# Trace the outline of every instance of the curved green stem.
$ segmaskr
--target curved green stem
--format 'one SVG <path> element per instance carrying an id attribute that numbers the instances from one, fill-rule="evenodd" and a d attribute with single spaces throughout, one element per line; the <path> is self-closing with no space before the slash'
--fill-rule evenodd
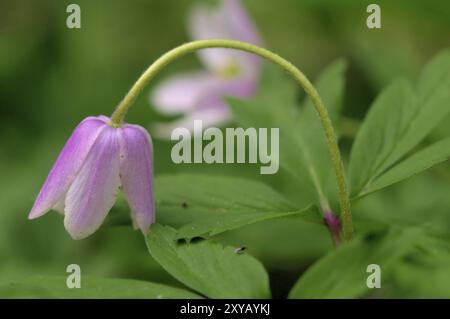
<path id="1" fill-rule="evenodd" d="M 343 164 L 334 131 L 327 110 L 315 88 L 303 73 L 291 63 L 280 56 L 270 51 L 260 47 L 246 43 L 238 41 L 223 39 L 212 39 L 210 40 L 200 40 L 187 43 L 173 49 L 163 55 L 152 64 L 139 78 L 118 106 L 112 115 L 110 125 L 115 126 L 119 126 L 126 113 L 141 91 L 154 76 L 169 63 L 187 54 L 201 49 L 210 48 L 225 48 L 241 50 L 255 54 L 270 61 L 284 69 L 287 73 L 291 75 L 310 97 L 319 116 L 324 131 L 334 168 L 338 186 L 344 239 L 351 240 L 353 233 L 353 229 L 349 198 L 347 191 Z"/>

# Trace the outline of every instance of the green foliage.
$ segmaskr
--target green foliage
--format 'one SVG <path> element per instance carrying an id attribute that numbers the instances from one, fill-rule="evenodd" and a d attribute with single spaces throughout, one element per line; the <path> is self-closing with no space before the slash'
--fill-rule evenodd
<path id="1" fill-rule="evenodd" d="M 450 252 L 448 248 L 442 249 L 430 248 L 440 244 L 435 241 L 427 241 L 428 246 L 422 245 L 421 251 L 411 254 L 400 261 L 392 271 L 386 281 L 394 287 L 385 293 L 384 297 L 389 298 L 450 298 L 450 293 L 448 288 L 450 284 L 450 274 L 448 270 L 450 266 Z"/>
<path id="2" fill-rule="evenodd" d="M 311 200 L 321 201 L 331 197 L 330 193 L 335 191 L 334 172 L 322 127 L 313 105 L 308 96 L 298 107 L 297 98 L 297 93 L 300 89 L 277 68 L 271 65 L 266 67 L 266 75 L 263 79 L 258 95 L 252 99 L 247 101 L 230 99 L 235 119 L 240 125 L 255 127 L 280 127 L 280 166 L 298 180 L 305 184 L 305 191 L 309 192 L 313 191 Z M 314 83 L 330 115 L 335 127 L 339 127 L 339 120 L 344 90 L 344 81 L 345 61 L 338 60 L 325 69 Z"/>
<path id="3" fill-rule="evenodd" d="M 160 284 L 137 280 L 102 278 L 97 278 L 86 276 L 81 277 L 82 279 L 80 288 L 68 289 L 66 283 L 67 277 L 61 276 L 38 276 L 21 281 L 0 285 L 0 296 L 3 298 L 61 298 L 65 299 L 72 298 L 80 298 L 133 299 L 196 299 L 201 297 L 189 291 Z"/>
<path id="4" fill-rule="evenodd" d="M 176 230 L 170 227 L 154 224 L 146 240 L 149 252 L 169 273 L 187 286 L 210 298 L 269 298 L 270 294 L 268 276 L 262 264 L 254 258 L 244 253 L 237 253 L 233 247 L 224 247 L 220 244 L 207 240 L 202 239 L 188 242 L 177 240 Z"/>
<path id="5" fill-rule="evenodd" d="M 427 235 L 417 228 L 407 228 L 402 230 L 394 230 L 372 233 L 344 245 L 322 258 L 307 270 L 302 276 L 289 294 L 289 298 L 342 298 L 381 297 L 391 296 L 419 298 L 427 296 L 442 297 L 449 297 L 448 287 L 450 283 L 450 276 L 444 270 L 445 265 L 448 265 L 450 248 L 449 243 L 443 243 Z M 377 264 L 380 268 L 380 289 L 369 289 L 366 283 L 367 279 L 372 272 L 366 270 L 369 264 Z"/>
<path id="6" fill-rule="evenodd" d="M 411 233 L 404 234 L 400 232 L 394 232 L 387 234 L 371 234 L 363 238 L 359 238 L 345 244 L 318 261 L 305 272 L 293 288 L 289 295 L 290 298 L 353 298 L 362 297 L 368 294 L 369 289 L 366 284 L 366 279 L 368 276 L 366 269 L 369 264 L 376 264 L 380 266 L 383 276 L 385 275 L 394 262 L 406 254 L 411 242 L 414 237 Z"/>
<path id="7" fill-rule="evenodd" d="M 352 196 L 358 196 L 372 191 L 374 183 L 426 137 L 450 111 L 449 103 L 450 97 L 450 51 L 444 51 L 432 60 L 424 69 L 414 89 L 406 80 L 397 80 L 385 89 L 376 100 L 370 109 L 358 133 L 352 149 L 350 161 L 350 183 Z M 428 152 L 420 155 L 421 167 L 427 168 L 436 162 L 435 152 Z M 410 176 L 407 174 L 401 175 L 402 169 L 396 171 L 397 181 Z M 429 163 L 425 163 L 428 156 Z"/>
<path id="8" fill-rule="evenodd" d="M 318 223 L 322 220 L 310 207 L 298 208 L 283 196 L 270 187 L 260 182 L 233 177 L 183 174 L 184 175 L 169 175 L 157 177 L 155 183 L 156 189 L 157 207 L 159 215 L 159 222 L 170 225 L 179 226 L 178 233 L 178 238 L 191 238 L 196 236 L 207 235 L 211 236 L 226 231 L 264 220 L 289 216 L 297 217 L 304 220 Z"/>
<path id="9" fill-rule="evenodd" d="M 260 0 L 245 0 L 244 4 L 260 30 L 265 44 L 300 67 L 314 82 L 325 102 L 339 137 L 344 160 L 348 161 L 356 239 L 335 249 L 318 213 L 318 204 L 325 199 L 337 213 L 334 175 L 318 118 L 309 100 L 295 83 L 272 65 L 265 66 L 256 96 L 246 101 L 229 98 L 236 123 L 247 127 L 280 127 L 280 170 L 275 176 L 261 176 L 246 165 L 176 165 L 170 161 L 170 143 L 154 138 L 157 212 L 157 222 L 147 239 L 151 254 L 147 251 L 141 233 L 132 231 L 128 206 L 119 201 L 105 225 L 91 237 L 82 241 L 74 241 L 65 233 L 61 216 L 53 212 L 31 223 L 26 216 L 58 152 L 77 123 L 88 115 L 109 114 L 142 70 L 164 52 L 188 40 L 184 24 L 192 3 L 160 0 L 104 3 L 84 0 L 77 2 L 82 7 L 82 30 L 68 30 L 65 24 L 65 3 L 43 0 L 38 2 L 5 1 L 0 20 L 7 31 L 0 34 L 0 94 L 2 98 L 0 123 L 0 298 L 157 298 L 242 297 L 285 297 L 300 276 L 289 297 L 449 298 L 450 236 L 450 208 L 448 159 L 450 147 L 449 50 L 441 52 L 416 76 L 432 55 L 448 44 L 450 21 L 450 4 L 442 0 L 418 1 L 381 1 L 383 29 L 371 30 L 364 27 L 365 13 L 359 1 L 280 1 L 276 9 Z M 126 119 L 150 129 L 162 118 L 149 103 L 146 89 Z M 198 68 L 200 63 L 194 54 L 166 68 L 150 85 L 149 91 L 164 77 Z M 369 291 L 365 285 L 368 263 L 379 263 L 382 268 L 382 289 Z M 82 289 L 67 289 L 65 269 L 70 262 L 82 266 Z M 340 126 L 349 118 L 361 126 L 356 138 L 353 132 L 340 135 Z M 237 246 L 246 246 L 250 255 L 233 253 Z M 269 291 L 267 274 L 258 260 L 262 260 L 270 275 L 272 292 Z M 177 279 L 189 288 L 177 289 Z"/>
<path id="10" fill-rule="evenodd" d="M 415 153 L 390 169 L 375 180 L 371 186 L 370 190 L 373 192 L 381 189 L 428 169 L 433 166 L 449 159 L 450 155 L 450 138 L 447 138 L 431 145 Z"/>

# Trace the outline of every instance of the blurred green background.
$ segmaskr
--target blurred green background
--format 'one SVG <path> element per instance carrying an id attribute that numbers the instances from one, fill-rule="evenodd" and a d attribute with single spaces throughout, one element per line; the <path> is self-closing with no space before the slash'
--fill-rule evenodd
<path id="1" fill-rule="evenodd" d="M 80 264 L 83 274 L 111 277 L 135 278 L 180 285 L 156 264 L 148 253 L 141 235 L 125 226 L 104 227 L 94 235 L 82 241 L 72 241 L 64 229 L 61 216 L 53 212 L 33 221 L 27 221 L 27 215 L 47 174 L 64 143 L 77 123 L 89 115 L 110 114 L 143 69 L 164 52 L 188 40 L 186 32 L 186 19 L 190 9 L 197 1 L 180 0 L 76 1 L 81 7 L 81 29 L 67 29 L 66 24 L 66 6 L 72 2 L 43 0 L 39 1 L 9 0 L 0 3 L 0 284 L 39 274 L 65 275 L 67 264 Z M 266 46 L 290 60 L 313 79 L 328 63 L 342 56 L 349 62 L 344 113 L 350 128 L 361 120 L 377 93 L 395 77 L 404 76 L 414 79 L 423 65 L 439 50 L 450 46 L 450 1 L 376 1 L 382 7 L 382 29 L 370 31 L 366 26 L 366 7 L 371 1 L 282 0 L 274 2 L 245 0 L 244 4 L 260 31 Z M 250 226 L 218 236 L 217 240 L 248 247 L 248 252 L 262 261 L 269 271 L 274 297 L 283 297 L 305 268 L 332 247 L 327 231 L 319 226 L 283 219 Z M 448 163 L 364 200 L 354 210 L 360 216 L 374 216 L 381 221 L 395 223 L 396 219 L 405 217 L 414 225 L 423 225 L 436 215 L 443 232 L 450 230 L 450 208 L 449 167 Z M 155 140 L 155 174 L 182 172 L 200 172 L 204 174 L 226 174 L 261 179 L 282 192 L 289 188 L 290 179 L 281 172 L 275 176 L 261 178 L 256 167 L 233 165 L 174 165 L 170 159 L 171 143 Z M 197 68 L 201 65 L 194 54 L 171 65 L 144 91 L 127 117 L 127 121 L 150 128 L 152 122 L 162 120 L 152 109 L 148 97 L 151 87 L 167 75 Z M 434 134 L 433 139 L 450 135 L 448 118 Z M 351 144 L 353 132 L 349 128 L 347 136 L 341 143 L 345 153 Z M 295 202 L 300 200 L 302 189 L 288 194 Z"/>

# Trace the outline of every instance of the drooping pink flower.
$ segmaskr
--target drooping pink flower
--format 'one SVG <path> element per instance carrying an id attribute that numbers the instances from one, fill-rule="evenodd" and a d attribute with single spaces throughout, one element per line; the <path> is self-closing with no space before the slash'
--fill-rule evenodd
<path id="1" fill-rule="evenodd" d="M 82 239 L 94 233 L 101 225 L 114 203 L 120 186 L 123 190 L 130 207 L 133 224 L 145 234 L 155 219 L 153 192 L 152 144 L 150 136 L 145 129 L 137 125 L 125 124 L 118 128 L 107 125 L 110 120 L 107 116 L 87 117 L 76 128 L 65 145 L 49 174 L 39 194 L 29 215 L 29 219 L 37 218 L 54 209 L 64 214 L 64 224 L 66 229 L 74 239 Z"/>
<path id="2" fill-rule="evenodd" d="M 225 95 L 241 98 L 251 97 L 255 92 L 261 68 L 261 62 L 259 58 L 251 54 L 234 50 L 218 48 L 212 48 L 199 51 L 199 57 L 204 66 L 205 70 L 172 76 L 157 87 L 153 92 L 151 97 L 152 103 L 162 114 L 169 115 L 183 114 L 181 118 L 169 124 L 160 124 L 156 126 L 156 133 L 162 137 L 169 137 L 172 130 L 178 127 L 185 127 L 193 131 L 193 120 L 202 120 L 204 127 L 222 124 L 230 120 L 230 111 L 224 99 Z M 222 0 L 219 7 L 211 9 L 201 6 L 194 9 L 189 20 L 189 29 L 190 37 L 194 40 L 218 38 L 233 39 L 261 46 L 261 39 L 254 25 L 241 4 L 239 0 Z"/>

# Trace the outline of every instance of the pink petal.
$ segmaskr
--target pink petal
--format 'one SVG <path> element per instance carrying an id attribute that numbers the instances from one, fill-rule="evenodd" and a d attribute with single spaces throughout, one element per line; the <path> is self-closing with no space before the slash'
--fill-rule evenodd
<path id="1" fill-rule="evenodd" d="M 239 40 L 245 42 L 257 45 L 261 45 L 262 41 L 256 27 L 243 7 L 241 1 L 237 0 L 223 0 L 223 10 L 227 18 L 229 32 L 233 39 Z"/>
<path id="2" fill-rule="evenodd" d="M 243 98 L 250 97 L 254 92 L 256 88 L 256 81 L 240 78 L 234 79 L 224 79 L 202 72 L 187 74 L 179 76 L 174 76 L 156 88 L 153 94 L 153 104 L 161 113 L 168 114 L 187 113 L 203 107 L 214 107 L 214 103 L 210 103 L 211 100 L 216 100 L 216 97 L 231 96 Z"/>
<path id="3" fill-rule="evenodd" d="M 104 115 L 100 115 L 96 117 L 98 119 L 102 121 L 106 124 L 108 124 L 110 122 L 110 118 Z"/>
<path id="4" fill-rule="evenodd" d="M 234 78 L 230 79 L 219 79 L 217 83 L 211 90 L 208 95 L 205 96 L 206 100 L 210 96 L 219 96 L 223 97 L 226 96 L 230 96 L 242 98 L 248 98 L 252 96 L 255 92 L 257 85 L 257 81 L 252 79 L 240 78 Z M 205 106 L 206 102 L 203 102 L 201 104 Z"/>
<path id="5" fill-rule="evenodd" d="M 168 115 L 187 112 L 195 108 L 202 96 L 209 92 L 212 87 L 217 85 L 216 80 L 213 76 L 205 72 L 195 72 L 186 74 L 174 76 L 165 81 L 161 84 L 153 91 L 152 102 L 154 105 L 160 112 Z"/>
<path id="6" fill-rule="evenodd" d="M 165 123 L 159 123 L 154 126 L 155 132 L 159 138 L 166 139 L 170 139 L 173 130 L 177 128 L 185 128 L 192 132 L 194 131 L 194 120 L 201 120 L 203 129 L 213 126 L 218 125 L 224 124 L 230 120 L 231 116 L 230 112 L 226 104 L 221 100 L 222 99 L 217 98 L 208 101 L 212 107 L 205 108 L 201 108 L 190 113 L 180 119 L 167 124 Z"/>
<path id="7" fill-rule="evenodd" d="M 165 123 L 159 123 L 154 126 L 155 132 L 158 137 L 164 139 L 170 139 L 172 131 L 177 128 L 182 127 L 186 128 L 193 133 L 193 128 L 194 120 L 202 120 L 202 125 L 205 128 L 226 123 L 232 118 L 228 106 L 224 100 L 224 96 L 232 96 L 242 98 L 247 98 L 253 95 L 257 85 L 255 81 L 243 79 L 227 80 L 214 79 L 210 82 L 215 83 L 209 90 L 204 93 L 196 103 L 194 110 L 188 113 L 180 119 L 167 124 Z"/>
<path id="8" fill-rule="evenodd" d="M 227 17 L 229 33 L 230 38 L 260 46 L 264 43 L 263 42 L 255 25 L 242 5 L 241 0 L 223 0 L 223 9 Z M 248 78 L 258 78 L 262 62 L 261 58 L 253 54 L 241 52 L 235 50 L 236 58 L 241 60 L 240 66 L 244 71 L 244 75 Z"/>
<path id="9" fill-rule="evenodd" d="M 257 45 L 261 45 L 261 40 L 256 28 L 238 0 L 222 0 L 221 5 L 217 8 L 210 9 L 204 6 L 200 6 L 194 9 L 190 17 L 188 24 L 191 36 L 194 40 L 218 38 L 231 39 L 237 40 Z M 240 69 L 244 76 L 255 76 L 256 69 L 260 67 L 260 59 L 252 54 L 229 49 L 214 48 L 202 50 L 198 52 L 199 56 L 207 68 L 215 72 L 221 72 L 232 65 L 236 66 Z"/>
<path id="10" fill-rule="evenodd" d="M 36 218 L 46 213 L 51 209 L 56 207 L 61 208 L 59 204 L 63 199 L 69 187 L 83 163 L 88 153 L 100 132 L 105 125 L 103 121 L 95 117 L 88 117 L 77 126 L 62 150 L 51 170 L 40 192 L 28 217 L 30 219 Z"/>
<path id="11" fill-rule="evenodd" d="M 65 200 L 65 218 L 64 220 L 65 228 L 74 239 L 81 239 L 87 237 L 99 228 L 115 201 L 117 192 L 120 185 L 119 169 L 120 165 L 119 155 L 120 151 L 120 129 L 118 129 L 107 126 L 99 135 L 87 157 L 84 164 L 70 187 Z"/>
<path id="12" fill-rule="evenodd" d="M 230 38 L 227 27 L 226 20 L 222 13 L 218 10 L 211 9 L 200 6 L 193 10 L 188 23 L 188 28 L 192 39 L 196 40 L 218 38 Z M 211 70 L 216 71 L 221 70 L 228 66 L 231 61 L 232 61 L 233 57 L 230 50 L 226 49 L 215 48 L 213 49 L 205 49 L 198 52 L 198 54 L 205 66 Z"/>
<path id="13" fill-rule="evenodd" d="M 155 212 L 153 192 L 153 154 L 151 138 L 145 129 L 137 125 L 128 125 L 123 126 L 122 133 L 121 160 L 120 169 L 121 180 L 124 193 L 130 206 L 133 222 L 145 235 L 148 231 L 150 226 L 155 220 Z"/>

